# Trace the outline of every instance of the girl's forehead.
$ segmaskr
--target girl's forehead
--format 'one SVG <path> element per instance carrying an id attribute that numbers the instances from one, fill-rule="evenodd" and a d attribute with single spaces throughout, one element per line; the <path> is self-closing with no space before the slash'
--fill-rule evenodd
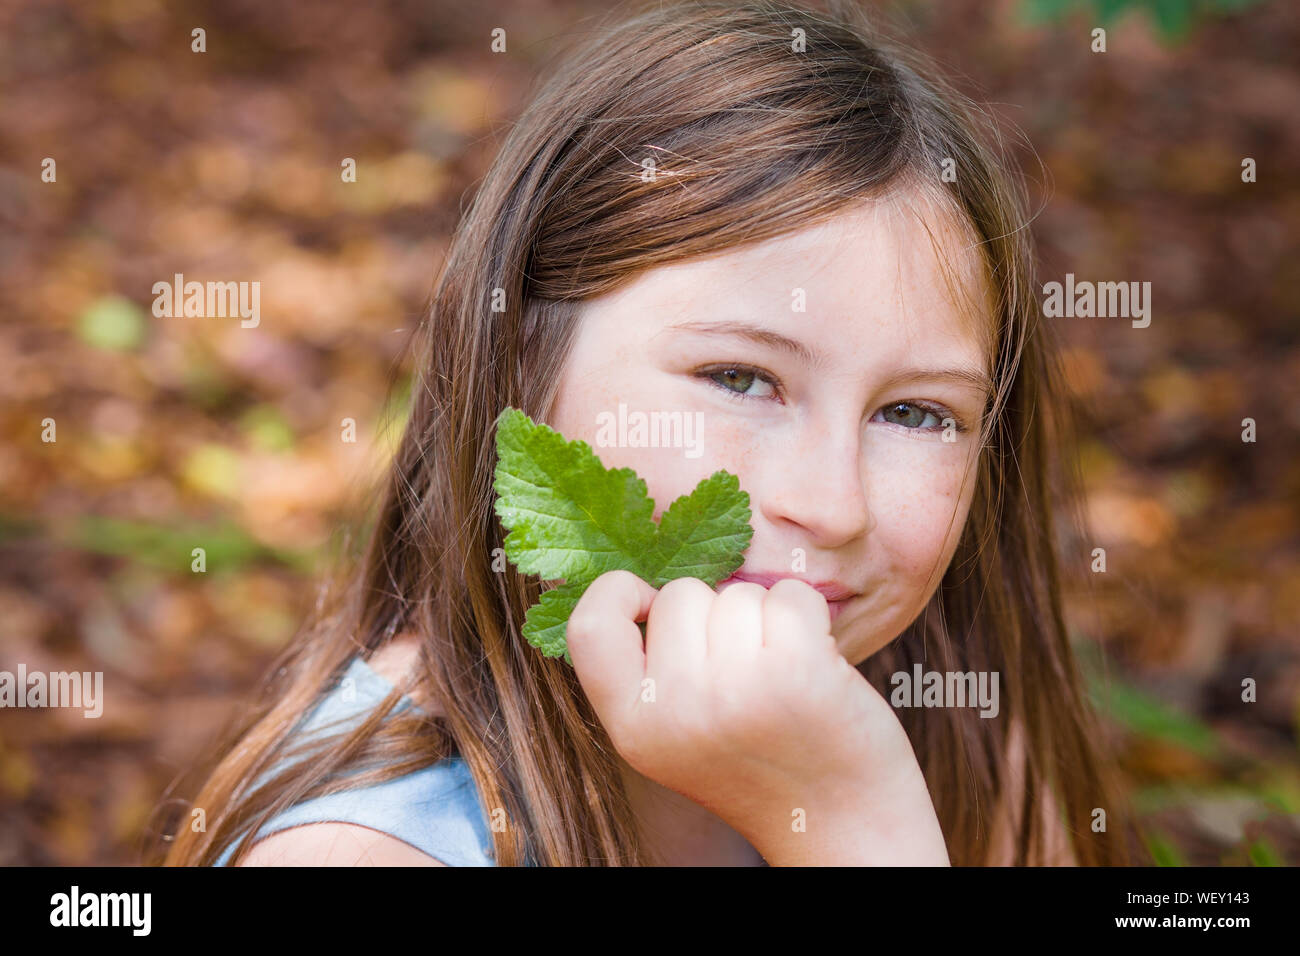
<path id="1" fill-rule="evenodd" d="M 897 215 L 909 218 L 916 225 L 916 234 L 925 233 L 926 251 L 920 257 L 929 276 L 925 281 L 934 282 L 937 277 L 942 298 L 955 314 L 965 333 L 975 339 L 991 363 L 993 357 L 997 310 L 986 250 L 970 220 L 949 197 L 936 197 L 930 190 L 914 189 L 907 194 L 900 194 L 895 204 Z"/>
<path id="2" fill-rule="evenodd" d="M 652 269 L 609 297 L 611 304 L 624 299 L 617 312 L 657 315 L 665 326 L 698 313 L 759 315 L 774 318 L 802 312 L 812 321 L 789 323 L 795 328 L 826 328 L 824 319 L 881 320 L 869 326 L 924 338 L 966 339 L 981 358 L 991 358 L 993 310 L 984 257 L 971 228 L 947 201 L 931 196 L 925 189 L 903 187 L 878 198 L 856 202 L 816 222 L 771 239 Z"/>

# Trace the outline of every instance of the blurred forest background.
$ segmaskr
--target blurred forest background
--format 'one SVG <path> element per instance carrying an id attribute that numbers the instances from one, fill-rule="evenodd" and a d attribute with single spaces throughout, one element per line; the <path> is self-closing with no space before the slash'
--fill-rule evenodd
<path id="1" fill-rule="evenodd" d="M 106 707 L 97 721 L 63 709 L 0 711 L 0 864 L 131 864 L 143 858 L 150 816 L 172 779 L 198 756 L 313 605 L 319 580 L 400 426 L 407 375 L 399 354 L 421 313 L 460 210 L 558 38 L 605 5 L 557 0 L 216 2 L 10 0 L 0 17 L 0 669 L 104 671 Z M 1004 120 L 1032 188 L 1044 279 L 1150 280 L 1155 318 L 1141 331 L 1122 320 L 1063 320 L 1070 385 L 1088 424 L 1081 453 L 1095 543 L 1107 550 L 1107 570 L 1073 586 L 1069 616 L 1153 856 L 1159 864 L 1300 864 L 1300 321 L 1300 58 L 1300 9 L 1292 1 L 955 0 L 891 4 L 894 17 L 962 86 Z M 152 283 L 175 275 L 262 282 L 261 325 L 253 332 L 230 319 L 154 318 Z M 207 548 L 207 573 L 191 573 L 191 548 Z M 1106 54 L 1089 50 L 1094 26 L 1108 28 Z M 508 53 L 490 52 L 492 28 L 507 29 Z M 340 182 L 342 158 L 357 159 L 357 182 Z M 57 183 L 41 182 L 43 158 L 57 159 Z M 1258 702 L 1241 702 L 1244 677 L 1258 681 Z M 192 28 L 206 29 L 206 54 L 191 52 Z M 343 418 L 356 419 L 358 441 L 340 441 Z M 1243 158 L 1257 160 L 1258 182 L 1242 182 Z M 42 442 L 43 419 L 56 420 L 57 442 Z M 1245 417 L 1257 421 L 1257 442 L 1242 442 Z"/>

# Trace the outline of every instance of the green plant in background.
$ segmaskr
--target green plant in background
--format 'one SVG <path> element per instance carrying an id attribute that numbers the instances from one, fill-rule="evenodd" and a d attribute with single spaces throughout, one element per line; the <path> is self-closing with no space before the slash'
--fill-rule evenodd
<path id="1" fill-rule="evenodd" d="M 1234 745 L 1203 720 L 1145 690 L 1104 671 L 1102 654 L 1096 646 L 1081 642 L 1076 647 L 1091 699 L 1099 714 L 1123 729 L 1135 741 L 1151 741 L 1194 754 L 1213 768 L 1214 782 L 1174 775 L 1159 779 L 1132 791 L 1133 806 L 1139 817 L 1139 832 L 1154 864 L 1161 866 L 1188 866 L 1176 835 L 1186 827 L 1203 828 L 1205 818 L 1265 821 L 1278 815 L 1293 817 L 1300 813 L 1300 768 L 1283 756 L 1262 757 Z M 1247 832 L 1235 838 L 1220 862 L 1224 865 L 1287 866 L 1287 854 L 1267 839 Z M 1153 823 L 1158 814 L 1164 822 Z"/>
<path id="2" fill-rule="evenodd" d="M 410 374 L 406 373 L 392 383 L 383 406 L 377 416 L 375 427 L 376 443 L 390 456 L 396 452 L 410 417 L 414 404 L 413 380 Z"/>
<path id="3" fill-rule="evenodd" d="M 1218 756 L 1224 750 L 1214 730 L 1196 717 L 1168 704 L 1157 697 L 1112 677 L 1103 678 L 1094 671 L 1089 676 L 1089 688 L 1092 699 L 1099 711 L 1140 737 L 1157 739 L 1176 744 L 1202 757 L 1211 758 Z"/>
<path id="4" fill-rule="evenodd" d="M 549 657 L 562 655 L 572 665 L 565 640 L 566 622 L 586 587 L 604 572 L 621 569 L 630 570 L 656 588 L 678 577 L 696 577 L 713 586 L 739 568 L 753 533 L 749 500 L 735 475 L 721 469 L 699 483 L 691 494 L 677 498 L 655 524 L 653 503 L 644 481 L 630 468 L 606 469 L 585 441 L 571 441 L 517 409 L 507 408 L 496 419 L 497 466 L 495 472 L 496 512 L 508 533 L 504 543 L 505 554 L 522 572 L 564 582 L 545 592 L 526 614 L 523 636 Z"/>
<path id="5" fill-rule="evenodd" d="M 1144 842 L 1155 865 L 1165 867 L 1182 867 L 1187 865 L 1185 860 L 1178 848 L 1163 833 L 1153 830 L 1147 830 L 1143 835 Z"/>
<path id="6" fill-rule="evenodd" d="M 241 430 L 252 446 L 260 450 L 272 452 L 287 452 L 293 449 L 296 439 L 294 430 L 281 411 L 275 406 L 268 403 L 262 403 L 248 409 L 240 419 Z"/>
<path id="7" fill-rule="evenodd" d="M 1162 40 L 1168 44 L 1186 39 L 1196 22 L 1218 16 L 1229 15 L 1245 10 L 1263 0 L 1023 0 L 1022 13 L 1031 23 L 1054 22 L 1064 19 L 1075 9 L 1091 14 L 1099 26 L 1108 27 L 1120 15 L 1133 10 L 1141 11 L 1151 20 Z"/>
<path id="8" fill-rule="evenodd" d="M 1253 866 L 1286 866 L 1285 862 L 1281 857 L 1266 840 L 1257 840 L 1248 847 L 1248 858 Z"/>
<path id="9" fill-rule="evenodd" d="M 144 312 L 137 304 L 123 297 L 114 295 L 101 298 L 90 304 L 78 317 L 77 334 L 84 343 L 94 348 L 109 351 L 128 351 L 138 348 L 144 341 L 148 325 Z"/>
<path id="10" fill-rule="evenodd" d="M 190 573 L 192 549 L 196 546 L 204 547 L 209 571 L 216 575 L 237 572 L 256 562 L 270 562 L 310 573 L 316 570 L 315 554 L 268 547 L 258 542 L 239 526 L 229 521 L 214 524 L 192 523 L 180 525 L 170 522 L 166 524 L 85 514 L 74 524 L 54 536 L 63 543 L 83 551 L 124 557 L 145 566 L 183 576 Z"/>

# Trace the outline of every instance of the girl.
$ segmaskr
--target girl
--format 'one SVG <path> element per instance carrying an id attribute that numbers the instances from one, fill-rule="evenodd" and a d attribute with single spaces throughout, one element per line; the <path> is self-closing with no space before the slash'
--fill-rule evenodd
<path id="1" fill-rule="evenodd" d="M 338 606 L 292 643 L 196 799 L 207 826 L 178 828 L 168 864 L 362 863 L 602 865 L 815 863 L 1106 864 L 1125 860 L 1124 835 L 1062 619 L 1051 507 L 1059 502 L 1047 465 L 1062 449 L 1059 378 L 1034 294 L 1033 255 L 1022 188 L 1002 166 L 978 111 L 921 61 L 846 12 L 832 16 L 763 1 L 662 6 L 599 31 L 571 52 L 514 127 L 458 229 L 422 332 L 414 404 L 360 573 Z M 573 667 L 526 644 L 519 630 L 542 585 L 499 559 L 504 535 L 493 509 L 494 419 L 512 405 L 644 477 L 658 511 L 720 467 L 735 473 L 750 497 L 754 534 L 739 572 L 715 590 L 689 577 L 655 590 L 629 572 L 608 572 L 589 586 L 567 626 Z M 626 411 L 699 414 L 700 447 L 598 447 L 599 417 Z M 971 676 L 991 695 L 974 702 L 910 689 L 921 672 Z"/>

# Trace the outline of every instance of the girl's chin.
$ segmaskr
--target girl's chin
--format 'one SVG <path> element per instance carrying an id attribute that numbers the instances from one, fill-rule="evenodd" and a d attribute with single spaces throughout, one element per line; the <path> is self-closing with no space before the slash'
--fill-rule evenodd
<path id="1" fill-rule="evenodd" d="M 863 633 L 867 630 L 859 620 L 856 624 L 847 619 L 845 625 L 839 628 L 832 626 L 832 634 L 840 652 L 850 664 L 857 667 L 888 645 L 891 639 L 881 637 L 873 633 Z"/>

